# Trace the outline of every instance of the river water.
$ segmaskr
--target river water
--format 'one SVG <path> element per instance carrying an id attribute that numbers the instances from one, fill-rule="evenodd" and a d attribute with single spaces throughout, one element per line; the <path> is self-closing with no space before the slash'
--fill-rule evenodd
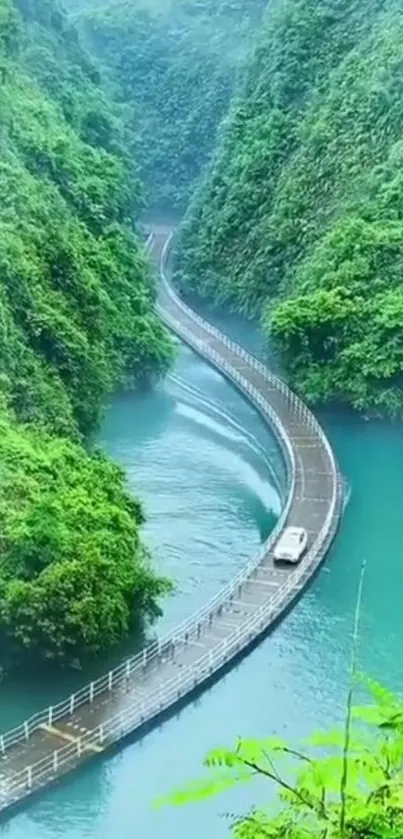
<path id="1" fill-rule="evenodd" d="M 403 470 L 402 428 L 384 423 L 369 423 L 340 412 L 320 416 L 333 445 L 349 487 L 349 498 L 340 532 L 323 570 L 288 617 L 260 646 L 199 699 L 143 738 L 78 773 L 30 804 L 0 829 L 8 839 L 98 839 L 143 837 L 161 839 L 174 835 L 179 839 L 204 839 L 208 832 L 217 839 L 228 835 L 227 813 L 242 813 L 254 802 L 264 801 L 265 789 L 248 787 L 209 802 L 184 808 L 153 808 L 155 798 L 202 774 L 201 761 L 207 750 L 217 745 L 232 745 L 238 735 L 261 736 L 276 733 L 295 739 L 341 718 L 348 678 L 349 646 L 361 560 L 367 563 L 359 646 L 360 668 L 398 690 L 403 683 L 401 590 L 403 582 L 402 532 L 403 528 L 401 491 Z M 162 626 L 171 626 L 213 594 L 254 551 L 274 524 L 280 508 L 284 477 L 275 443 L 261 421 L 236 391 L 188 349 L 180 347 L 174 372 L 150 394 L 116 397 L 108 410 L 99 442 L 125 468 L 130 486 L 143 498 L 149 518 L 144 532 L 159 567 L 176 580 L 176 592 L 166 603 Z M 81 674 L 71 674 L 49 684 L 20 677 L 1 686 L 0 729 L 11 725 L 88 679 Z M 245 344 L 259 351 L 259 337 L 249 326 L 228 317 L 224 326 Z"/>

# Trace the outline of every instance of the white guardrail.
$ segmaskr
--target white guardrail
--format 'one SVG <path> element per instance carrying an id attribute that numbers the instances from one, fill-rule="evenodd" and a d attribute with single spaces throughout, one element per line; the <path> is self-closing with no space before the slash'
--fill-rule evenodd
<path id="1" fill-rule="evenodd" d="M 321 562 L 337 528 L 340 506 L 340 481 L 334 456 L 325 434 L 311 412 L 284 382 L 243 349 L 201 318 L 179 299 L 167 281 L 165 267 L 170 239 L 165 244 L 161 268 L 161 280 L 172 301 L 206 332 L 212 335 L 259 373 L 287 399 L 288 406 L 319 440 L 325 450 L 333 478 L 332 493 L 327 514 L 320 532 L 304 558 L 290 577 L 268 600 L 239 626 L 230 637 L 219 643 L 192 665 L 181 669 L 178 674 L 147 697 L 147 704 L 138 698 L 94 729 L 42 759 L 0 781 L 0 810 L 64 772 L 74 765 L 83 753 L 117 741 L 169 707 L 219 669 L 274 621 L 294 598 Z M 117 667 L 64 700 L 34 715 L 23 723 L 0 736 L 0 755 L 17 744 L 27 740 L 43 725 L 49 725 L 72 714 L 81 705 L 92 702 L 100 694 L 126 685 L 136 672 L 142 672 L 153 662 L 167 655 L 174 655 L 175 649 L 197 638 L 203 625 L 213 620 L 215 614 L 254 573 L 277 539 L 284 526 L 293 500 L 296 468 L 294 450 L 281 419 L 262 395 L 240 372 L 207 343 L 196 337 L 168 312 L 157 305 L 160 314 L 170 327 L 229 377 L 250 399 L 275 431 L 285 458 L 288 477 L 288 489 L 286 503 L 275 527 L 266 541 L 246 566 L 205 605 L 173 630 L 144 648 L 140 653 L 127 659 Z"/>

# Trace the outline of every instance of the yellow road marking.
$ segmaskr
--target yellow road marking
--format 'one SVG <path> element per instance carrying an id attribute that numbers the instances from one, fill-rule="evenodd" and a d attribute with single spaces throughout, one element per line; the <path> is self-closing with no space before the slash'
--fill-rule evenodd
<path id="1" fill-rule="evenodd" d="M 55 726 L 46 724 L 43 724 L 39 727 L 43 730 L 55 736 L 65 740 L 72 743 L 77 743 L 81 738 L 73 735 L 67 732 L 61 730 Z M 84 752 L 84 750 L 91 751 L 97 753 L 103 752 L 103 748 L 98 745 L 90 743 L 83 743 L 82 747 Z"/>

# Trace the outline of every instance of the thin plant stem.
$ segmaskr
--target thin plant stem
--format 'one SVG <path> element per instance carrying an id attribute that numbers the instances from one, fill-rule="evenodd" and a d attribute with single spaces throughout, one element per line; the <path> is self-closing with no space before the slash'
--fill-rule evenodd
<path id="1" fill-rule="evenodd" d="M 357 654 L 359 631 L 359 626 L 361 611 L 363 588 L 366 565 L 365 559 L 361 567 L 357 596 L 354 621 L 354 626 L 351 655 L 350 672 L 350 683 L 347 697 L 345 723 L 345 734 L 344 738 L 342 768 L 340 791 L 341 806 L 340 811 L 340 835 L 341 839 L 345 839 L 346 806 L 347 802 L 347 798 L 346 794 L 348 777 L 348 762 L 351 734 L 352 709 L 357 665 Z"/>

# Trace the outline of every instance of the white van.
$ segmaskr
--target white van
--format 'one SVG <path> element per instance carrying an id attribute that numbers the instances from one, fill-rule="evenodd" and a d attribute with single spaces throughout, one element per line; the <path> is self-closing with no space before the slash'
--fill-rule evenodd
<path id="1" fill-rule="evenodd" d="M 306 530 L 301 527 L 287 527 L 279 539 L 274 550 L 274 560 L 281 561 L 286 561 L 292 563 L 298 563 L 307 547 L 308 537 Z"/>

